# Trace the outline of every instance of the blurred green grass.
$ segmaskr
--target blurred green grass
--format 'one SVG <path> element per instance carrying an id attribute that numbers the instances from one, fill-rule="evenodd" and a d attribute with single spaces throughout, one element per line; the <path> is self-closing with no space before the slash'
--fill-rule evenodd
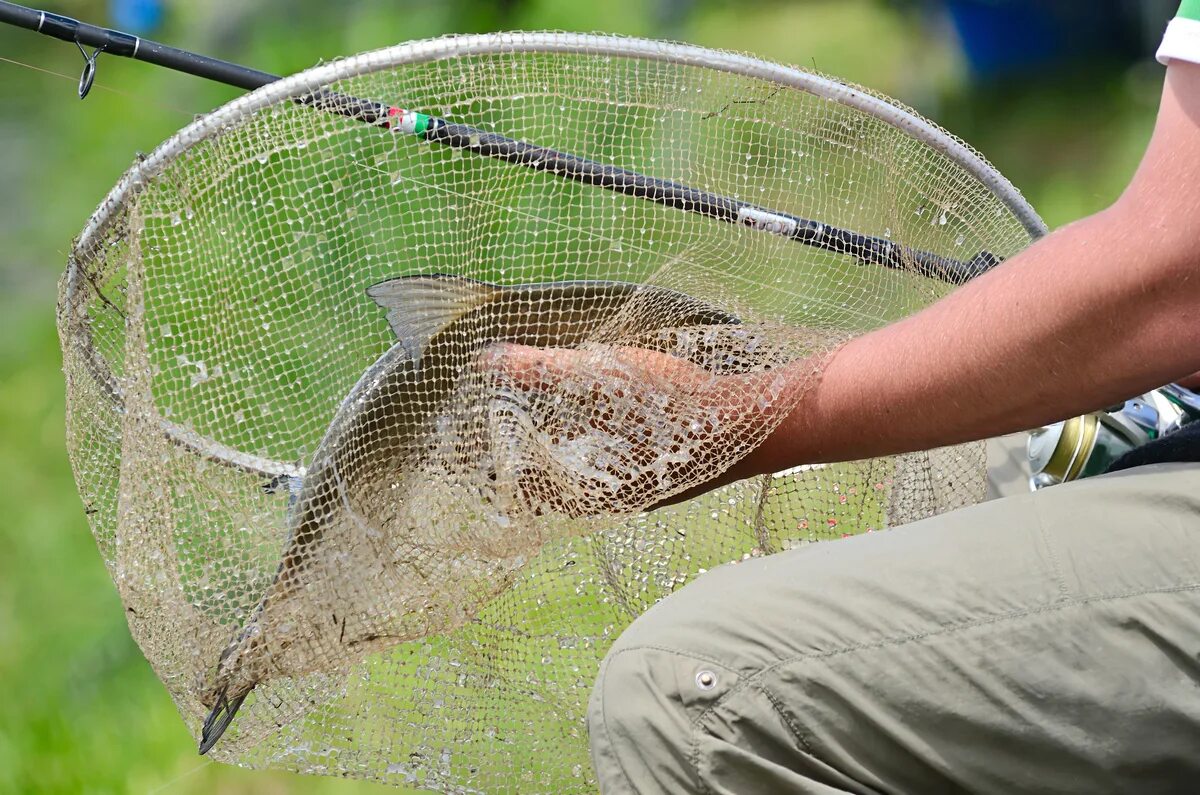
<path id="1" fill-rule="evenodd" d="M 171 702 L 129 637 L 119 601 L 96 552 L 72 481 L 63 445 L 63 390 L 53 320 L 54 286 L 73 236 L 137 151 L 147 151 L 196 114 L 236 95 L 236 91 L 142 65 L 101 57 L 98 87 L 82 106 L 72 95 L 80 57 L 73 48 L 19 31 L 1 30 L 0 56 L 68 75 L 67 79 L 0 61 L 0 286 L 0 513 L 0 674 L 7 695 L 0 702 L 0 792 L 169 792 L 392 792 L 366 784 L 247 771 L 201 762 Z M 378 0 L 347 5 L 305 2 L 282 14 L 282 3 L 250 3 L 234 17 L 255 23 L 242 27 L 220 20 L 234 6 L 174 3 L 159 39 L 284 73 L 318 60 L 442 32 L 510 28 L 557 28 L 668 36 L 808 66 L 890 93 L 920 109 L 975 145 L 1019 186 L 1053 227 L 1104 206 L 1120 193 L 1149 134 L 1162 71 L 1151 65 L 1131 71 L 1094 65 L 1082 73 L 1053 73 L 1019 87 L 968 89 L 951 42 L 922 36 L 913 17 L 879 11 L 878 4 L 862 0 L 755 4 L 696 3 L 683 16 L 665 17 L 635 0 L 588 4 L 551 0 L 484 7 L 465 2 L 421 2 L 402 8 Z M 55 10 L 103 22 L 103 3 L 80 0 L 55 4 Z"/>

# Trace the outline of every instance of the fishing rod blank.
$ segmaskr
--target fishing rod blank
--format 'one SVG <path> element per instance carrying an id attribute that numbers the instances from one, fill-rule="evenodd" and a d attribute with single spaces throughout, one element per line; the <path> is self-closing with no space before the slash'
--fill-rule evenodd
<path id="1" fill-rule="evenodd" d="M 915 272 L 956 285 L 982 274 L 1000 261 L 994 254 L 983 250 L 968 262 L 920 250 L 878 237 L 854 232 L 616 166 L 598 162 L 423 113 L 329 91 L 321 90 L 294 98 L 299 103 L 387 129 L 411 134 L 433 143 L 495 159 L 721 221 L 759 229 L 820 250 L 853 256 L 862 263 Z M 252 91 L 282 78 L 271 74 L 48 12 L 0 1 L 0 21 L 59 39 L 97 48 L 90 57 L 87 53 L 78 91 L 83 99 L 94 81 L 96 60 L 102 53 L 131 58 Z"/>

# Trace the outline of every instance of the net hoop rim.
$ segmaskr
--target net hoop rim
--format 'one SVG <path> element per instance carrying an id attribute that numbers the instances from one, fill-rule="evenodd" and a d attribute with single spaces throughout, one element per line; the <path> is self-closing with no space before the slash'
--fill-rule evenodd
<path id="1" fill-rule="evenodd" d="M 934 149 L 971 174 L 1009 209 L 1034 240 L 1048 234 L 1048 227 L 1016 187 L 977 151 L 936 124 L 899 105 L 861 89 L 818 74 L 734 52 L 669 41 L 595 33 L 538 32 L 509 32 L 445 36 L 403 43 L 314 66 L 240 96 L 186 125 L 126 171 L 93 212 L 69 254 L 61 305 L 71 316 L 66 318 L 70 330 L 79 337 L 89 369 L 121 411 L 124 397 L 107 364 L 92 345 L 82 304 L 73 300 L 86 279 L 81 267 L 128 199 L 186 150 L 224 127 L 264 108 L 334 82 L 397 66 L 421 64 L 456 57 L 496 54 L 578 54 L 628 58 L 704 68 L 776 83 L 858 110 L 880 120 Z M 186 427 L 159 418 L 164 434 L 174 443 L 215 462 L 270 477 L 303 477 L 304 467 L 249 454 L 207 438 Z"/>

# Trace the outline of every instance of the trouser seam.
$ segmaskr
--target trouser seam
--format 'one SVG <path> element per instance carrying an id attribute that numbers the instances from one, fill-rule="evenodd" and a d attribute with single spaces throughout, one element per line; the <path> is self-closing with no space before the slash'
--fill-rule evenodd
<path id="1" fill-rule="evenodd" d="M 760 682 L 756 681 L 749 686 L 761 693 L 788 729 L 802 750 L 815 760 L 822 759 L 816 752 L 813 743 L 808 737 L 798 722 L 787 712 L 783 703 L 767 686 Z M 694 731 L 698 731 L 698 727 Z"/>
<path id="2" fill-rule="evenodd" d="M 753 688 L 763 695 L 792 734 L 797 742 L 807 754 L 815 758 L 817 757 L 809 741 L 791 715 L 787 713 L 779 699 L 764 685 L 760 682 L 755 682 Z"/>
<path id="3" fill-rule="evenodd" d="M 619 649 L 611 654 L 611 658 L 632 652 L 647 650 L 658 651 L 712 664 L 737 674 L 740 680 L 735 689 L 748 686 L 753 678 L 779 667 L 804 659 L 821 659 L 863 650 L 872 650 L 952 633 L 977 627 L 1049 613 L 1094 603 L 1113 601 L 1145 595 L 1177 593 L 1200 590 L 1200 582 L 1181 585 L 1143 589 L 1099 596 L 1075 598 L 1065 602 L 1057 601 L 1042 606 L 1004 613 L 945 626 L 923 632 L 883 639 L 875 642 L 851 645 L 814 653 L 802 653 L 778 660 L 752 673 L 743 673 L 727 661 L 686 649 L 657 644 L 639 644 Z"/>
<path id="4" fill-rule="evenodd" d="M 777 715 L 793 735 L 803 751 L 816 758 L 807 740 L 802 735 L 800 730 L 791 717 L 785 711 L 775 695 L 759 682 L 751 686 L 763 695 Z M 700 742 L 701 734 L 700 725 L 704 716 L 710 711 L 706 712 L 692 722 L 692 732 L 691 752 L 688 756 L 699 787 L 700 795 L 711 795 L 712 791 L 707 785 L 700 771 Z"/>
<path id="5" fill-rule="evenodd" d="M 698 785 L 698 791 L 699 795 L 712 795 L 712 791 L 708 786 L 700 772 L 700 735 L 698 721 L 693 721 L 691 733 L 692 738 L 689 759 L 693 774 Z"/>
<path id="6" fill-rule="evenodd" d="M 1030 499 L 1032 509 L 1037 521 L 1039 536 L 1048 556 L 1059 594 L 1058 601 L 1065 602 L 1070 600 L 1070 596 L 1061 564 L 1051 536 L 1044 521 L 1037 501 Z"/>
<path id="7" fill-rule="evenodd" d="M 738 683 L 703 712 L 693 722 L 694 731 L 727 701 L 738 695 L 747 688 L 763 688 L 759 680 L 764 676 L 784 666 L 801 661 L 825 660 L 855 652 L 884 649 L 933 638 L 942 637 L 975 628 L 1012 622 L 1045 614 L 1061 612 L 1067 609 L 1155 594 L 1185 593 L 1200 590 L 1200 583 L 1192 583 L 1185 585 L 1145 589 L 1102 596 L 1072 599 L 1066 602 L 1060 601 L 1040 607 L 966 622 L 929 631 L 870 643 L 865 643 L 817 653 L 805 653 L 779 660 L 752 673 L 740 675 Z M 691 656 L 683 652 L 674 652 Z"/>

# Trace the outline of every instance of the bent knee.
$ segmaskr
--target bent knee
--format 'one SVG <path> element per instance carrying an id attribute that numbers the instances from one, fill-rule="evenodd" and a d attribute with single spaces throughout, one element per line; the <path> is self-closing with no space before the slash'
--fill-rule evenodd
<path id="1" fill-rule="evenodd" d="M 619 640 L 604 661 L 590 699 L 587 718 L 593 762 L 603 793 L 693 792 L 699 789 L 695 764 L 695 727 L 705 712 L 735 685 L 738 678 L 732 669 L 687 653 L 664 648 L 623 644 Z"/>

